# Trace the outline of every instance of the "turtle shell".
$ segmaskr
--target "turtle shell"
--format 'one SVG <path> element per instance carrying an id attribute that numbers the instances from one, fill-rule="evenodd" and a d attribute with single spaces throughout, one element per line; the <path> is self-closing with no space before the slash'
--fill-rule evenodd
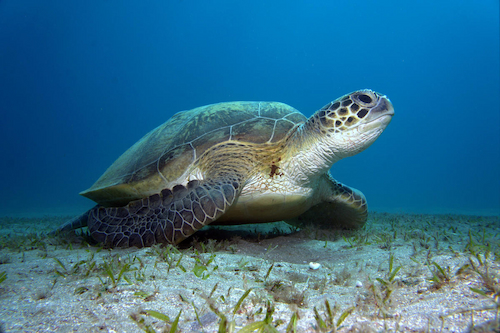
<path id="1" fill-rule="evenodd" d="M 130 201 L 146 197 L 179 184 L 186 184 L 196 162 L 207 150 L 216 145 L 229 140 L 257 144 L 273 143 L 283 139 L 294 126 L 305 121 L 306 117 L 290 106 L 277 102 L 230 102 L 209 105 L 178 113 L 164 123 L 147 134 L 121 155 L 89 189 L 80 194 L 104 206 L 118 206 L 125 205 Z"/>

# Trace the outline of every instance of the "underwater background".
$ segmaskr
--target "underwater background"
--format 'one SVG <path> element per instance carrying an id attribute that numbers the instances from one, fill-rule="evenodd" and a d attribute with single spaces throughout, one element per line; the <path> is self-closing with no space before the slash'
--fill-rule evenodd
<path id="1" fill-rule="evenodd" d="M 488 215 L 500 215 L 500 99 L 499 0 L 465 1 L 283 1 L 178 0 L 166 1 L 54 1 L 0 0 L 0 215 L 31 216 L 80 213 L 93 206 L 93 202 L 77 194 L 92 185 L 113 161 L 146 133 L 167 120 L 176 112 L 216 102 L 240 100 L 280 101 L 291 105 L 308 116 L 327 103 L 353 90 L 369 88 L 387 95 L 394 104 L 396 114 L 390 125 L 372 147 L 333 166 L 332 173 L 337 180 L 363 191 L 372 211 L 420 213 L 458 213 Z"/>

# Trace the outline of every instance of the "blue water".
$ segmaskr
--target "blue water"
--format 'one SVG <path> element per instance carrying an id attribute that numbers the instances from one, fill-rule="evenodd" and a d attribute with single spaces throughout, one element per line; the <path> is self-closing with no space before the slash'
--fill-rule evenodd
<path id="1" fill-rule="evenodd" d="M 75 214 L 92 206 L 92 202 L 80 196 L 118 156 L 149 130 L 164 122 L 175 112 L 215 102 L 238 100 L 273 100 L 288 103 L 308 116 L 329 101 L 357 89 L 370 88 L 387 95 L 394 103 L 396 115 L 386 131 L 367 151 L 333 165 L 332 173 L 336 179 L 365 192 L 371 210 L 398 212 L 500 214 L 500 123 L 499 0 L 465 1 L 333 1 L 329 0 L 275 1 L 194 0 L 130 1 L 0 0 L 0 150 L 0 215 Z"/>

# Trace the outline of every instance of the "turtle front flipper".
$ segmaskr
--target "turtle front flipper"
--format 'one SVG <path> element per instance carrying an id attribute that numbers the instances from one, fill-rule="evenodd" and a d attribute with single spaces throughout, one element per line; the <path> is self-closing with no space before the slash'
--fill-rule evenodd
<path id="1" fill-rule="evenodd" d="M 291 220 L 286 220 L 287 223 L 298 226 L 310 224 L 323 228 L 354 229 L 363 227 L 366 222 L 368 214 L 366 199 L 362 192 L 338 182 L 327 173 L 324 180 L 320 185 L 324 187 L 319 191 L 322 202 L 314 206 L 296 218 Z"/>
<path id="2" fill-rule="evenodd" d="M 188 237 L 204 226 L 218 219 L 232 205 L 240 191 L 240 185 L 237 181 L 225 180 L 199 181 L 195 180 L 188 183 L 186 187 L 179 185 L 175 186 L 172 190 L 166 189 L 159 194 L 155 194 L 143 199 L 130 202 L 126 207 L 97 207 L 90 211 L 88 218 L 88 226 L 91 236 L 96 240 L 103 243 L 107 247 L 126 247 L 133 246 L 142 247 L 160 243 L 167 243 L 176 244 Z"/>

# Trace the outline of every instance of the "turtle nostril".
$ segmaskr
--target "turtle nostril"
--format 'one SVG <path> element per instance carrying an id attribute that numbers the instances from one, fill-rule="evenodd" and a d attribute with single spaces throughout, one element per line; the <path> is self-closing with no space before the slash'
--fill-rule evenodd
<path id="1" fill-rule="evenodd" d="M 358 97 L 360 101 L 365 102 L 363 103 L 367 103 L 367 104 L 372 102 L 372 98 L 369 96 L 365 94 L 360 94 Z"/>

